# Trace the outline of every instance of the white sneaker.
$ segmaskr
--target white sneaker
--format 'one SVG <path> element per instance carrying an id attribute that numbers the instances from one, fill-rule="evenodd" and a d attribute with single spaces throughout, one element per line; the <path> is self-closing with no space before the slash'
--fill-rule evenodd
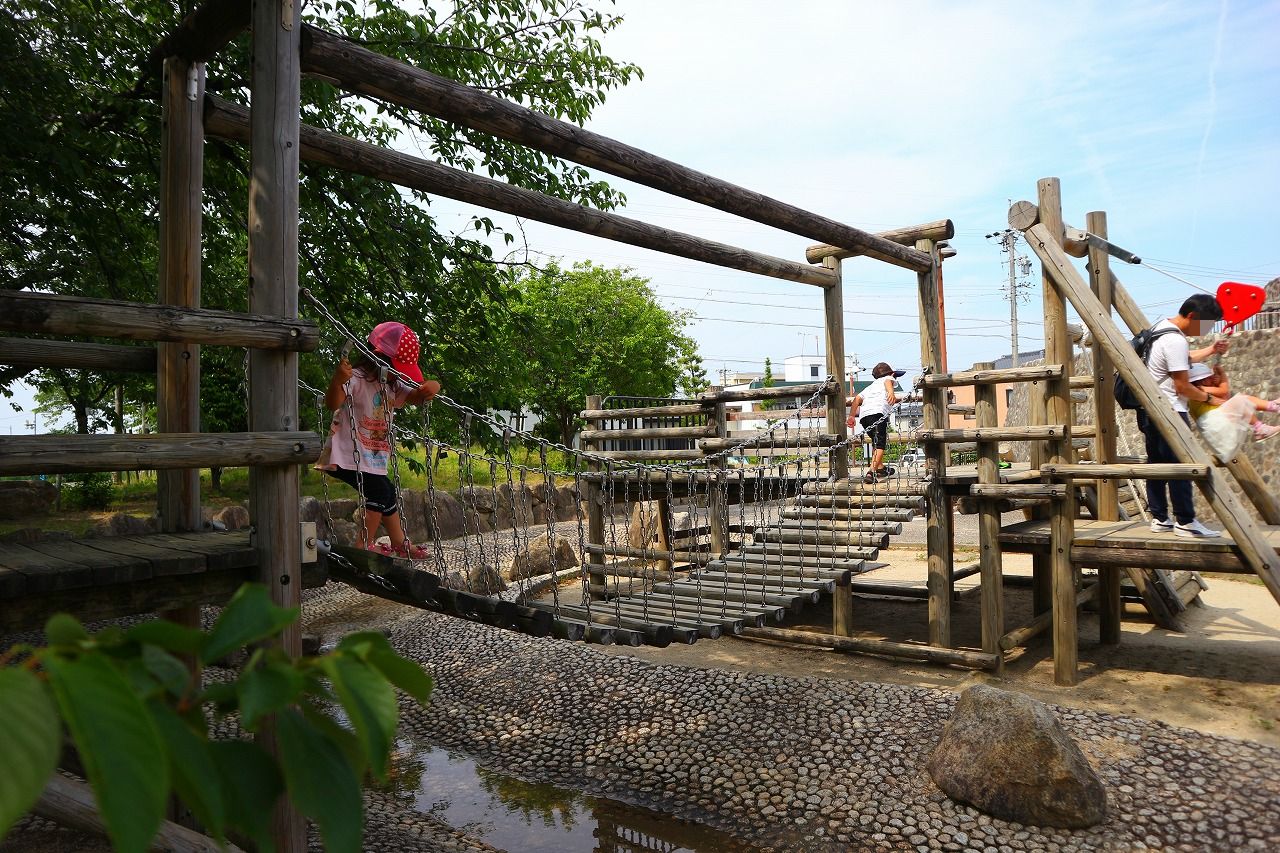
<path id="1" fill-rule="evenodd" d="M 1178 524 L 1174 527 L 1176 536 L 1191 538 L 1212 538 L 1221 536 L 1221 532 L 1205 527 L 1199 520 L 1194 520 L 1188 524 Z"/>
<path id="2" fill-rule="evenodd" d="M 1173 530 L 1175 526 L 1173 521 L 1157 519 L 1153 518 L 1150 523 L 1150 529 L 1152 533 L 1163 533 Z"/>

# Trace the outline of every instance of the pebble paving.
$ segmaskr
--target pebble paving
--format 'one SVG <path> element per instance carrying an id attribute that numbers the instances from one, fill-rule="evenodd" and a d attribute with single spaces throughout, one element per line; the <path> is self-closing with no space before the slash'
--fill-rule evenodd
<path id="1" fill-rule="evenodd" d="M 1049 850 L 1274 850 L 1280 848 L 1280 750 L 1149 721 L 1055 706 L 1054 711 L 1096 769 L 1108 791 L 1109 819 L 1090 830 L 1062 830 L 1025 826 L 989 817 L 942 795 L 922 768 L 955 704 L 955 693 L 926 688 L 688 668 L 602 653 L 583 644 L 529 637 L 430 613 L 401 614 L 387 627 L 397 651 L 423 664 L 438 682 L 428 708 L 404 704 L 402 724 L 410 735 L 467 752 L 482 763 L 527 780 L 552 782 L 691 819 L 780 850 Z M 353 593 L 327 590 L 308 602 L 308 615 L 340 609 Z M 403 849 L 381 846 L 376 811 L 369 822 L 369 849 Z"/>

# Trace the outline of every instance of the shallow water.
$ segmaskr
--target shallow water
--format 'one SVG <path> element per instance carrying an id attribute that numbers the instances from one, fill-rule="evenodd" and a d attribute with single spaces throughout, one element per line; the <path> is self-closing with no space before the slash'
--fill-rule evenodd
<path id="1" fill-rule="evenodd" d="M 479 766 L 470 757 L 438 748 L 401 741 L 394 763 L 390 789 L 413 798 L 417 808 L 494 847 L 522 853 L 610 853 L 617 851 L 660 851 L 664 853 L 747 853 L 763 849 L 708 827 L 646 809 L 552 785 L 526 782 Z"/>

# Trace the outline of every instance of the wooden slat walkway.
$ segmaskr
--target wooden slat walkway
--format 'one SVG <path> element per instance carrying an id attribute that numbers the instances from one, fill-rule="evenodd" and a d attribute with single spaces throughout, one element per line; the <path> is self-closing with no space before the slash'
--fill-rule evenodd
<path id="1" fill-rule="evenodd" d="M 1209 539 L 1191 539 L 1177 536 L 1172 532 L 1153 535 L 1146 521 L 1135 520 L 1115 522 L 1080 520 L 1076 522 L 1072 550 L 1073 561 L 1081 565 L 1193 570 L 1251 574 L 1251 570 L 1242 561 L 1232 539 L 1227 535 Z M 1005 551 L 1028 553 L 1046 550 L 1049 546 L 1049 522 L 1043 519 L 1016 523 L 1003 528 L 999 539 Z M 1267 540 L 1280 554 L 1280 526 L 1263 526 Z"/>
<path id="2" fill-rule="evenodd" d="M 84 620 L 95 620 L 189 605 L 224 602 L 245 581 L 255 579 L 257 558 L 246 531 L 175 534 L 153 534 L 18 544 L 0 544 L 0 636 L 40 628 L 52 612 L 69 612 Z M 304 588 L 324 584 L 325 568 L 316 563 L 303 567 Z"/>

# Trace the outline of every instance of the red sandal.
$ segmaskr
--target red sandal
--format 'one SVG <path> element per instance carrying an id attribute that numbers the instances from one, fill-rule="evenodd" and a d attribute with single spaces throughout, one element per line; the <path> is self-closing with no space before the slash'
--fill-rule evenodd
<path id="1" fill-rule="evenodd" d="M 423 546 L 410 544 L 406 543 L 406 546 L 396 549 L 395 554 L 401 558 L 421 560 L 429 558 L 430 552 Z"/>

